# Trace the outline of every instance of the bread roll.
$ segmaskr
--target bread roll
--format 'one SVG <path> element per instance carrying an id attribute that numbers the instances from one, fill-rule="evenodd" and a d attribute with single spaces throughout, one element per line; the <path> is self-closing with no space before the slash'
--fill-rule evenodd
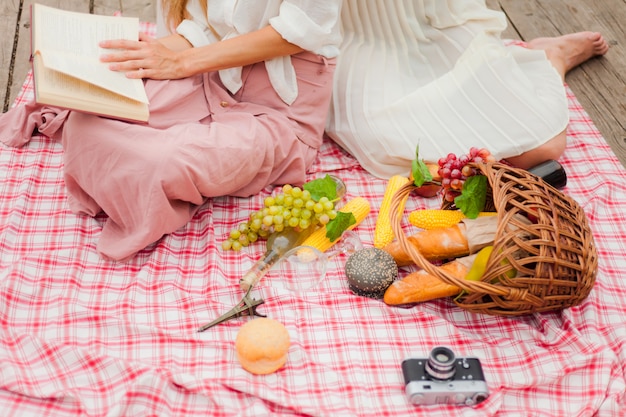
<path id="1" fill-rule="evenodd" d="M 350 255 L 345 265 L 345 271 L 351 291 L 358 295 L 377 299 L 382 298 L 386 290 L 398 276 L 398 267 L 392 256 L 384 250 L 373 247 L 359 250 Z"/>
<path id="2" fill-rule="evenodd" d="M 282 367 L 287 362 L 287 355 L 290 345 L 290 337 L 288 332 L 284 325 L 276 320 L 268 318 L 255 318 L 242 326 L 237 334 L 235 345 L 237 358 L 244 369 L 251 373 L 259 375 L 273 373 Z"/>

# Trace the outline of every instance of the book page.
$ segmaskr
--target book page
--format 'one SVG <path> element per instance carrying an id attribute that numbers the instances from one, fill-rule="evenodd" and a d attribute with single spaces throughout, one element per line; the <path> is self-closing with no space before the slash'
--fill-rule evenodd
<path id="1" fill-rule="evenodd" d="M 149 116 L 148 105 L 114 93 L 110 91 L 60 72 L 48 69 L 41 64 L 34 67 L 35 76 L 40 82 L 35 91 L 37 101 L 46 104 L 111 116 L 122 119 L 147 121 Z M 42 56 L 36 55 L 33 60 L 40 61 Z"/>
<path id="2" fill-rule="evenodd" d="M 99 41 L 109 39 L 121 39 L 138 40 L 139 22 L 137 18 L 93 15 L 66 11 L 35 4 L 33 8 L 33 54 L 39 53 L 43 58 L 44 65 L 50 68 L 94 84 L 101 87 L 141 102 L 148 103 L 142 80 L 129 79 L 122 73 L 109 70 L 106 64 L 99 61 L 99 56 L 107 50 L 98 46 Z"/>
<path id="3" fill-rule="evenodd" d="M 53 52 L 47 51 L 44 53 L 38 53 L 41 55 L 43 64 L 46 68 L 77 78 L 131 99 L 145 103 L 149 103 L 141 80 L 133 80 L 126 78 L 125 74 L 121 72 L 110 71 L 105 65 L 102 72 L 95 69 L 102 69 L 102 63 L 95 57 L 78 57 L 72 54 L 68 54 L 61 52 Z"/>

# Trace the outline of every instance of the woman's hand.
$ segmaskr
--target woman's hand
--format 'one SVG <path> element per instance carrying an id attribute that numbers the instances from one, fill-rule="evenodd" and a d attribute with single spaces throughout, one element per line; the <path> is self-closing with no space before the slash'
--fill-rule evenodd
<path id="1" fill-rule="evenodd" d="M 177 34 L 156 40 L 145 34 L 140 34 L 139 41 L 119 40 L 102 41 L 99 46 L 109 49 L 117 49 L 100 57 L 102 62 L 109 63 L 110 70 L 125 72 L 128 78 L 175 79 L 179 79 L 205 72 L 243 66 L 260 62 L 280 56 L 290 55 L 301 52 L 302 48 L 287 41 L 269 25 L 261 29 L 222 41 L 195 48 L 183 37 Z"/>
<path id="2" fill-rule="evenodd" d="M 164 42 L 153 38 L 144 33 L 139 33 L 139 41 L 121 40 L 112 40 L 102 41 L 98 46 L 113 50 L 108 53 L 101 55 L 100 60 L 109 64 L 109 70 L 124 72 L 128 78 L 175 79 L 183 78 L 192 74 L 186 74 L 184 62 L 178 51 L 192 47 L 181 37 L 175 37 Z"/>

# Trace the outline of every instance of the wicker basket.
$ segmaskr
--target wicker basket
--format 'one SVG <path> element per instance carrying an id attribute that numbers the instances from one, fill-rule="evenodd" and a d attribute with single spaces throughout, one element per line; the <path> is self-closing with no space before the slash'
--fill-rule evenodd
<path id="1" fill-rule="evenodd" d="M 488 179 L 493 207 L 497 213 L 498 225 L 494 242 L 494 248 L 481 281 L 468 281 L 451 276 L 425 259 L 408 241 L 402 229 L 402 215 L 398 215 L 392 223 L 394 232 L 406 253 L 410 255 L 415 264 L 449 284 L 456 285 L 465 291 L 454 300 L 458 306 L 468 311 L 487 314 L 515 316 L 564 309 L 578 304 L 586 298 L 594 284 L 597 271 L 597 253 L 585 213 L 576 202 L 539 178 L 523 170 L 497 163 L 475 165 Z M 397 192 L 392 201 L 392 213 L 398 213 L 402 198 L 410 194 L 415 187 L 409 184 Z M 517 270 L 517 275 L 510 279 L 506 272 L 511 270 Z"/>

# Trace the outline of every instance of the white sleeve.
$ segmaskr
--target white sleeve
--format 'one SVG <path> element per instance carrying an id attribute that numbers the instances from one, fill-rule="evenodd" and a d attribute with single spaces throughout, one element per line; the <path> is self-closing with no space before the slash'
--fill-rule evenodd
<path id="1" fill-rule="evenodd" d="M 194 47 L 198 47 L 206 45 L 210 43 L 213 37 L 208 26 L 206 15 L 198 0 L 191 0 L 187 2 L 186 11 L 192 18 L 183 20 L 176 28 L 176 33 L 182 36 L 190 42 Z"/>
<path id="2" fill-rule="evenodd" d="M 306 50 L 323 55 L 330 58 L 338 55 L 338 47 L 341 40 L 338 29 L 342 0 L 284 0 L 280 7 L 279 15 L 270 19 L 271 26 L 285 39 L 291 43 L 295 44 Z"/>
<path id="3" fill-rule="evenodd" d="M 200 47 L 206 45 L 210 43 L 204 29 L 194 21 L 190 20 L 184 20 L 178 25 L 175 32 L 182 36 L 188 41 L 195 47 Z"/>

